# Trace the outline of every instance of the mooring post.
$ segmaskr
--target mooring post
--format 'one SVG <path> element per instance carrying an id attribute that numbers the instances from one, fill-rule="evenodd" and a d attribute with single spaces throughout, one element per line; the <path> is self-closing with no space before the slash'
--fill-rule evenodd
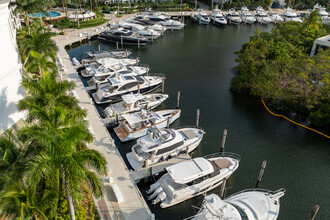
<path id="1" fill-rule="evenodd" d="M 226 183 L 226 179 L 224 179 L 221 185 L 220 194 L 220 198 L 224 199 L 222 198 L 224 198 L 225 190 Z"/>
<path id="2" fill-rule="evenodd" d="M 309 219 L 310 220 L 314 220 L 317 214 L 320 207 L 319 205 L 315 205 L 312 211 L 312 213 Z"/>
<path id="3" fill-rule="evenodd" d="M 139 60 L 137 56 L 136 58 L 136 66 L 138 66 L 139 62 Z"/>
<path id="4" fill-rule="evenodd" d="M 167 120 L 167 128 L 169 128 L 170 124 L 170 117 L 168 117 Z"/>
<path id="5" fill-rule="evenodd" d="M 138 83 L 138 94 L 140 94 L 140 83 Z"/>
<path id="6" fill-rule="evenodd" d="M 263 161 L 262 166 L 260 170 L 258 178 L 256 184 L 255 188 L 258 188 L 262 179 L 263 174 L 267 163 L 267 161 Z"/>
<path id="7" fill-rule="evenodd" d="M 140 39 L 138 37 L 138 49 L 140 49 Z"/>
<path id="8" fill-rule="evenodd" d="M 153 43 L 153 31 L 151 34 L 151 40 Z"/>
<path id="9" fill-rule="evenodd" d="M 121 45 L 123 48 L 123 36 L 121 34 Z"/>
<path id="10" fill-rule="evenodd" d="M 225 144 L 227 133 L 227 129 L 224 129 L 222 141 L 221 146 L 220 153 L 221 155 L 224 151 Z"/>
<path id="11" fill-rule="evenodd" d="M 125 50 L 126 54 L 126 58 L 128 58 L 128 50 L 127 49 Z"/>
<path id="12" fill-rule="evenodd" d="M 165 90 L 164 92 L 165 87 L 164 89 L 165 83 L 165 79 L 162 79 L 162 94 L 164 94 Z"/>
<path id="13" fill-rule="evenodd" d="M 196 116 L 196 128 L 200 127 L 199 126 L 199 121 L 200 113 L 200 109 L 197 109 Z"/>
<path id="14" fill-rule="evenodd" d="M 99 53 L 101 49 L 100 47 L 100 44 L 98 44 L 98 49 Z"/>
<path id="15" fill-rule="evenodd" d="M 179 109 L 180 101 L 180 91 L 178 91 L 177 96 L 177 103 L 176 108 Z"/>
<path id="16" fill-rule="evenodd" d="M 116 42 L 116 47 L 118 51 L 119 49 L 119 44 L 120 43 Z"/>
<path id="17" fill-rule="evenodd" d="M 173 23 L 172 21 L 171 28 L 172 33 L 173 31 Z"/>

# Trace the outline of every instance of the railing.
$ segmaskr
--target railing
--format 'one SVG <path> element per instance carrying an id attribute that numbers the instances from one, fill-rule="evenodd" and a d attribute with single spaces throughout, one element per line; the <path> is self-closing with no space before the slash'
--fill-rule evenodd
<path id="1" fill-rule="evenodd" d="M 159 77 L 165 79 L 166 79 L 166 75 L 163 73 L 148 73 L 147 77 L 148 76 L 152 76 Z"/>
<path id="2" fill-rule="evenodd" d="M 223 153 L 218 152 L 216 153 L 211 154 L 204 156 L 203 157 L 203 158 L 208 159 L 218 157 L 229 157 L 237 160 L 240 161 L 241 157 L 239 154 L 228 152 L 221 152 Z"/>
<path id="3" fill-rule="evenodd" d="M 280 192 L 283 192 L 283 194 L 286 190 L 284 188 L 278 189 L 280 190 L 275 191 L 264 189 L 255 188 L 251 188 L 249 189 L 243 190 L 231 195 L 228 197 L 225 198 L 227 199 L 239 194 L 249 192 L 262 192 L 267 193 L 272 195 L 276 194 Z"/>
<path id="4" fill-rule="evenodd" d="M 204 129 L 201 127 L 191 126 L 187 125 L 185 126 L 181 126 L 173 128 L 173 129 L 178 130 L 178 129 L 191 128 L 199 129 L 203 131 L 204 133 L 205 134 L 206 134 L 205 129 Z"/>

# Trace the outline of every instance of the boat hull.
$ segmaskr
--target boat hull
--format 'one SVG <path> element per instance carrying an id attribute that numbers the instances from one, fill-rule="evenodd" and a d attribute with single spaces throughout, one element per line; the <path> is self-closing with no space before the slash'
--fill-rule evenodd
<path id="1" fill-rule="evenodd" d="M 113 43 L 117 43 L 117 42 L 121 44 L 122 41 L 124 43 L 122 44 L 128 45 L 139 46 L 137 45 L 143 46 L 147 44 L 148 42 L 148 40 L 142 39 L 139 40 L 135 39 L 131 39 L 125 38 L 121 39 L 121 37 L 109 36 L 110 35 L 104 36 L 106 35 L 102 35 L 97 38 L 101 41 Z"/>

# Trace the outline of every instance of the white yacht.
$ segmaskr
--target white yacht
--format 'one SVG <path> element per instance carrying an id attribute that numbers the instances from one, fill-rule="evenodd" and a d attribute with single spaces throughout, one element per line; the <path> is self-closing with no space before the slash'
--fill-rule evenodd
<path id="1" fill-rule="evenodd" d="M 129 30 L 149 39 L 157 39 L 157 38 L 162 35 L 159 32 L 152 29 L 147 28 L 149 27 L 141 26 L 143 25 L 127 22 L 120 22 L 119 25 L 124 28 Z"/>
<path id="2" fill-rule="evenodd" d="M 212 12 L 211 17 L 210 15 L 211 22 L 215 25 L 226 25 L 227 23 L 227 22 L 220 9 L 214 9 Z"/>
<path id="3" fill-rule="evenodd" d="M 274 192 L 272 191 L 260 189 L 249 189 L 237 193 L 230 196 L 223 200 L 217 195 L 213 194 L 206 196 L 203 202 L 202 207 L 198 213 L 194 216 L 193 220 L 209 220 L 218 219 L 249 220 L 276 220 L 279 214 L 280 204 L 279 199 L 284 195 L 285 191 L 284 189 L 280 189 Z"/>
<path id="4" fill-rule="evenodd" d="M 141 76 L 148 72 L 149 68 L 148 67 L 132 66 L 128 66 L 123 69 L 116 71 L 109 72 L 99 73 L 94 74 L 92 78 L 88 81 L 87 80 L 88 87 L 84 88 L 87 90 L 95 90 L 101 87 L 109 86 L 108 78 L 112 77 L 116 77 L 117 74 L 124 76 Z"/>
<path id="5" fill-rule="evenodd" d="M 138 24 L 149 28 L 150 29 L 154 30 L 160 33 L 162 33 L 166 30 L 165 29 L 162 25 L 155 23 L 157 22 L 152 21 L 147 18 L 144 17 L 139 20 L 131 19 L 126 20 L 126 22 Z"/>
<path id="6" fill-rule="evenodd" d="M 180 117 L 181 111 L 180 109 L 172 109 L 157 111 L 154 112 L 150 110 L 146 110 L 142 109 L 141 112 L 130 114 L 126 114 L 122 115 L 123 121 L 119 122 L 118 126 L 114 128 L 114 131 L 121 142 L 125 142 L 131 140 L 147 135 L 152 126 L 159 128 L 163 128 L 172 123 Z"/>
<path id="7" fill-rule="evenodd" d="M 314 5 L 313 9 L 306 10 L 308 11 L 306 12 L 311 13 L 313 11 L 318 10 L 318 14 L 321 16 L 322 20 L 322 22 L 326 24 L 330 23 L 330 19 L 329 14 L 326 10 L 326 8 L 321 6 L 321 5 L 317 3 L 318 4 Z"/>
<path id="8" fill-rule="evenodd" d="M 270 17 L 271 21 L 271 22 L 275 23 L 275 24 L 284 22 L 284 19 L 278 14 L 274 12 L 268 12 L 268 16 Z"/>
<path id="9" fill-rule="evenodd" d="M 164 77 L 150 76 L 125 76 L 117 74 L 115 75 L 117 76 L 108 78 L 109 83 L 106 87 L 98 88 L 96 92 L 92 94 L 92 96 L 97 104 L 102 104 L 121 101 L 123 95 L 131 93 L 138 93 L 139 89 L 141 94 L 147 93 L 152 91 L 160 86 Z"/>
<path id="10" fill-rule="evenodd" d="M 294 9 L 288 8 L 286 8 L 283 14 L 284 20 L 285 21 L 294 21 L 302 23 L 302 21 L 298 16 Z"/>
<path id="11" fill-rule="evenodd" d="M 256 18 L 250 13 L 249 9 L 245 6 L 243 7 L 242 7 L 240 11 L 240 15 L 242 22 L 243 23 L 252 24 L 256 22 Z"/>
<path id="12" fill-rule="evenodd" d="M 184 153 L 189 153 L 196 149 L 196 148 L 200 143 L 205 133 L 202 129 L 195 128 L 191 128 L 169 129 L 170 128 L 158 129 L 157 127 L 153 127 L 149 130 L 149 134 L 145 136 L 138 139 L 136 144 L 132 147 L 132 151 L 126 155 L 127 158 L 131 166 L 134 170 L 138 170 L 144 167 L 147 167 L 152 165 L 163 161 L 167 159 L 172 158 Z"/>
<path id="13" fill-rule="evenodd" d="M 229 9 L 228 14 L 227 13 L 226 17 L 228 24 L 235 24 L 237 25 L 241 23 L 241 19 L 238 12 L 235 11 L 235 9 Z"/>
<path id="14" fill-rule="evenodd" d="M 98 52 L 90 50 L 91 51 L 87 52 L 88 56 L 95 59 L 107 57 L 117 58 L 121 59 L 122 58 L 126 58 L 132 54 L 131 50 L 120 50 L 102 51 Z"/>
<path id="15" fill-rule="evenodd" d="M 136 17 L 136 20 L 142 20 L 149 19 L 149 20 L 157 23 L 163 26 L 165 29 L 170 30 L 181 30 L 184 26 L 184 24 L 178 21 L 173 20 L 166 16 L 161 14 L 147 14 L 143 15 L 140 15 Z"/>
<path id="16" fill-rule="evenodd" d="M 262 24 L 267 24 L 271 23 L 271 19 L 270 18 L 265 11 L 260 5 L 259 7 L 257 7 L 255 14 L 256 21 Z"/>
<path id="17" fill-rule="evenodd" d="M 214 154 L 209 156 L 196 158 L 173 165 L 166 168 L 167 173 L 162 176 L 157 182 L 151 185 L 147 193 L 151 195 L 147 198 L 154 204 L 161 203 L 160 208 L 166 208 L 177 204 L 213 189 L 221 184 L 223 180 L 229 178 L 238 167 L 239 165 L 240 155 L 226 153 L 224 154 Z"/>
<path id="18" fill-rule="evenodd" d="M 197 15 L 194 16 L 194 20 L 200 24 L 208 24 L 210 23 L 210 19 L 208 15 L 203 11 L 199 11 L 197 14 Z"/>
<path id="19" fill-rule="evenodd" d="M 166 94 L 155 93 L 151 94 L 144 95 L 140 94 L 135 94 L 132 93 L 121 96 L 123 101 L 116 103 L 110 105 L 104 109 L 104 114 L 106 118 L 102 121 L 107 124 L 112 123 L 116 121 L 120 121 L 123 119 L 122 116 L 124 114 L 134 113 L 135 112 L 140 111 L 143 109 L 153 109 L 155 108 L 165 101 L 168 97 L 168 95 Z"/>

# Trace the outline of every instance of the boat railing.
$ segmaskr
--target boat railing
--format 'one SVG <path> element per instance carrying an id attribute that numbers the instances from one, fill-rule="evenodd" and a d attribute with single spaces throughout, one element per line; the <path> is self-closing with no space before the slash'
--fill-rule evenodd
<path id="1" fill-rule="evenodd" d="M 187 125 L 185 126 L 181 126 L 173 128 L 175 129 L 175 130 L 187 128 L 193 128 L 202 130 L 204 133 L 205 134 L 206 134 L 205 130 L 201 127 L 191 126 Z"/>
<path id="2" fill-rule="evenodd" d="M 283 194 L 286 190 L 283 188 L 279 189 L 275 191 L 265 189 L 255 188 L 249 188 L 251 189 L 246 189 L 233 194 L 228 197 L 225 198 L 227 199 L 239 194 L 249 192 L 262 192 L 267 193 L 273 195 L 278 194 L 276 193 L 283 192 Z"/>
<path id="3" fill-rule="evenodd" d="M 216 153 L 211 154 L 204 156 L 203 157 L 203 158 L 207 159 L 219 157 L 229 157 L 237 160 L 240 161 L 241 157 L 239 154 L 228 152 L 218 152 Z"/>
<path id="4" fill-rule="evenodd" d="M 163 73 L 148 73 L 148 76 L 152 76 L 159 77 L 165 79 L 166 79 L 166 75 Z"/>

